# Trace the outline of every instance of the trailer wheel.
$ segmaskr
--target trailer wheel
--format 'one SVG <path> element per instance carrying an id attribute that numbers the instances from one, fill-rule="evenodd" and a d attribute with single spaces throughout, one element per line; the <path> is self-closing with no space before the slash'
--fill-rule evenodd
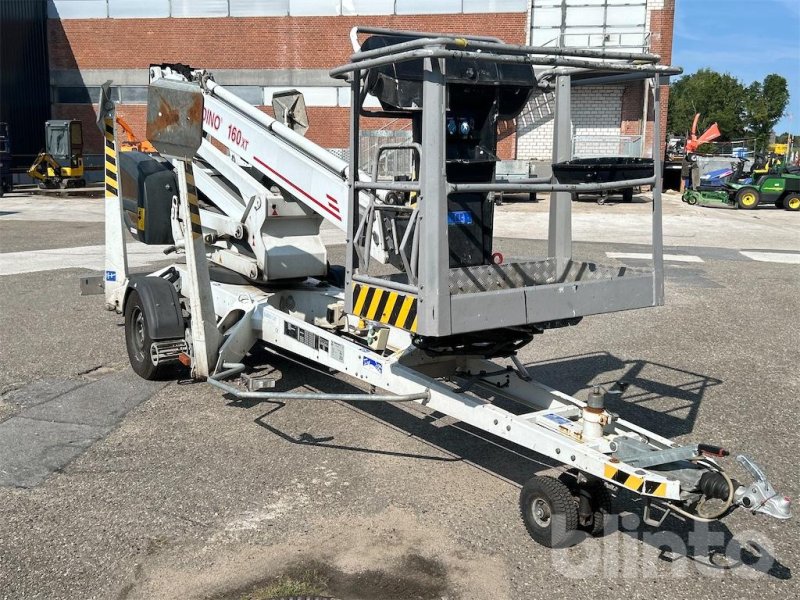
<path id="1" fill-rule="evenodd" d="M 622 201 L 625 203 L 631 203 L 633 200 L 633 189 L 631 188 L 629 189 L 625 189 L 622 193 Z"/>
<path id="2" fill-rule="evenodd" d="M 154 365 L 151 358 L 150 349 L 152 341 L 148 333 L 148 325 L 145 312 L 139 295 L 136 290 L 132 290 L 126 302 L 125 309 L 125 330 L 126 346 L 131 366 L 135 373 L 141 377 L 148 380 L 158 379 L 164 373 L 164 365 Z"/>
<path id="3" fill-rule="evenodd" d="M 738 208 L 748 210 L 754 209 L 758 206 L 760 198 L 759 192 L 755 188 L 749 187 L 744 187 L 737 191 L 736 198 Z"/>
<path id="4" fill-rule="evenodd" d="M 783 199 L 783 205 L 786 210 L 793 211 L 800 211 L 800 195 L 796 194 L 792 194 L 787 196 Z"/>
<path id="5" fill-rule="evenodd" d="M 686 203 L 690 205 L 696 205 L 698 201 L 696 195 L 692 193 L 689 193 L 686 198 Z"/>
<path id="6" fill-rule="evenodd" d="M 612 496 L 602 481 L 596 480 L 588 482 L 579 483 L 574 473 L 566 472 L 559 475 L 559 480 L 570 489 L 579 511 L 581 495 L 585 495 L 588 499 L 592 514 L 591 521 L 585 524 L 578 524 L 579 529 L 586 532 L 594 537 L 601 535 L 604 531 L 607 518 L 612 510 Z"/>
<path id="7" fill-rule="evenodd" d="M 577 507 L 570 489 L 562 482 L 552 477 L 536 476 L 525 483 L 520 494 L 520 511 L 528 533 L 538 543 L 551 548 L 565 547 L 571 545 L 577 541 L 576 531 L 578 526 L 578 518 Z"/>

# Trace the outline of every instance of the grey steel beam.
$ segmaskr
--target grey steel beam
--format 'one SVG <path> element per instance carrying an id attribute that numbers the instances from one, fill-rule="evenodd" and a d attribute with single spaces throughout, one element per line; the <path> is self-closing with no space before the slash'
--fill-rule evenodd
<path id="1" fill-rule="evenodd" d="M 425 37 L 371 50 L 354 53 L 351 57 L 351 61 L 355 62 L 360 60 L 382 56 L 389 54 L 436 45 L 440 46 L 453 45 L 463 48 L 474 48 L 480 51 L 486 50 L 491 53 L 504 53 L 512 55 L 540 55 L 600 59 L 633 60 L 649 63 L 657 63 L 660 59 L 659 55 L 650 53 L 563 47 L 525 46 L 501 43 L 499 40 L 481 39 L 475 37 L 444 35 L 435 37 L 430 34 L 417 34 Z M 393 33 L 389 30 L 372 30 L 376 33 Z M 413 35 L 417 32 L 407 32 L 408 35 Z M 367 32 L 365 28 L 359 31 Z"/>
<path id="2" fill-rule="evenodd" d="M 545 192 L 565 192 L 588 193 L 605 190 L 646 185 L 654 185 L 656 181 L 656 176 L 644 178 L 595 183 L 565 184 L 557 183 L 551 183 L 549 178 L 544 178 L 538 182 L 527 182 L 523 181 L 511 183 L 501 183 L 449 184 L 448 189 L 452 192 L 487 192 L 491 191 L 520 192 L 540 191 Z"/>
<path id="3" fill-rule="evenodd" d="M 499 63 L 575 67 L 593 69 L 599 71 L 610 71 L 626 73 L 639 73 L 672 75 L 683 73 L 681 68 L 647 64 L 635 64 L 628 62 L 611 62 L 605 59 L 570 58 L 557 56 L 510 54 L 497 54 L 490 52 L 450 50 L 440 46 L 421 48 L 369 59 L 362 60 L 331 69 L 330 76 L 342 79 L 356 68 L 367 69 L 414 60 L 429 58 L 443 58 L 466 59 L 488 62 Z"/>
<path id="4" fill-rule="evenodd" d="M 358 274 L 353 274 L 352 279 L 355 282 L 396 291 L 403 293 L 415 295 L 419 294 L 419 288 L 413 285 L 410 285 L 388 279 Z"/>
<path id="5" fill-rule="evenodd" d="M 360 217 L 361 209 L 359 201 L 359 193 L 356 187 L 356 183 L 360 174 L 359 163 L 360 131 L 359 133 L 360 94 L 361 80 L 360 71 L 356 70 L 350 83 L 351 89 L 351 100 L 352 104 L 350 112 L 350 163 L 351 167 L 347 169 L 349 202 L 350 209 L 346 215 L 346 249 L 345 272 L 345 312 L 353 313 L 353 277 L 359 267 L 358 257 L 355 247 L 357 242 L 356 235 Z"/>
<path id="6" fill-rule="evenodd" d="M 653 190 L 652 242 L 653 250 L 654 282 L 654 294 L 656 305 L 664 305 L 664 280 L 662 214 L 662 200 L 661 196 L 662 180 L 662 167 L 661 152 L 662 148 L 661 129 L 660 94 L 660 78 L 657 74 L 654 78 L 654 86 L 653 90 L 654 96 L 654 118 L 652 148 L 655 174 L 655 182 Z"/>
<path id="7" fill-rule="evenodd" d="M 445 335 L 450 333 L 449 256 L 449 246 L 447 220 L 447 199 L 445 153 L 446 84 L 443 61 L 435 58 L 425 58 L 424 63 L 423 84 L 422 145 L 428 157 L 422 162 L 420 177 L 421 196 L 419 200 L 421 236 L 425 243 L 425 251 L 420 253 L 419 282 L 420 292 L 417 309 L 418 329 L 428 335 Z"/>
<path id="8" fill-rule="evenodd" d="M 549 213 L 548 250 L 549 256 L 556 259 L 557 273 L 562 273 L 572 255 L 571 194 L 565 191 L 557 191 L 551 197 Z M 564 75 L 556 77 L 553 152 L 553 163 L 571 160 L 571 77 Z"/>
<path id="9" fill-rule="evenodd" d="M 373 181 L 371 182 L 356 182 L 356 189 L 363 190 L 377 190 L 396 191 L 419 192 L 421 188 L 417 182 L 404 182 L 382 181 Z"/>

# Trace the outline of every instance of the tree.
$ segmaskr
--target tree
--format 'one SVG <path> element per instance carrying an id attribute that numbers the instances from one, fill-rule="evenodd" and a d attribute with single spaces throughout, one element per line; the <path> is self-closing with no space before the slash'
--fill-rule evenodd
<path id="1" fill-rule="evenodd" d="M 749 134 L 756 138 L 757 147 L 765 147 L 776 123 L 783 115 L 789 100 L 789 93 L 786 78 L 776 74 L 771 74 L 766 76 L 763 82 L 753 82 L 747 89 L 747 96 L 745 104 L 745 118 Z"/>
<path id="2" fill-rule="evenodd" d="M 701 113 L 701 120 L 697 130 L 699 135 L 710 123 L 717 122 L 721 132 L 721 142 L 750 137 L 756 139 L 757 147 L 765 147 L 774 127 L 783 115 L 789 100 L 788 84 L 785 78 L 776 74 L 767 75 L 762 82 L 754 82 L 746 87 L 736 78 L 726 73 L 722 74 L 706 68 L 680 78 L 671 85 L 668 115 L 668 131 L 678 134 L 689 132 L 695 113 Z"/>
<path id="3" fill-rule="evenodd" d="M 682 77 L 671 85 L 669 100 L 668 121 L 667 130 L 674 133 L 689 133 L 695 113 L 702 113 L 698 134 L 713 122 L 717 122 L 722 134 L 721 140 L 729 140 L 743 137 L 746 124 L 744 119 L 746 104 L 748 97 L 747 92 L 739 80 L 728 74 L 722 74 L 710 69 L 700 69 L 696 73 Z"/>

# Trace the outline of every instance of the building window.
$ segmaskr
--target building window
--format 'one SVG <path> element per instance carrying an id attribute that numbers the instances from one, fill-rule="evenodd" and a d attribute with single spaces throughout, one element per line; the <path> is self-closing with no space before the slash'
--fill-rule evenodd
<path id="1" fill-rule="evenodd" d="M 595 48 L 622 48 L 645 51 L 649 49 L 649 34 L 647 30 L 647 0 L 532 0 L 530 42 L 534 46 L 588 47 Z"/>

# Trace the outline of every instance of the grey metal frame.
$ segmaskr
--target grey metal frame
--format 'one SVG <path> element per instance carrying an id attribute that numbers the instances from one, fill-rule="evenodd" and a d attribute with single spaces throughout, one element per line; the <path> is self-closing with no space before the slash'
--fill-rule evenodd
<path id="1" fill-rule="evenodd" d="M 354 282 L 417 296 L 417 334 L 425 336 L 441 336 L 529 324 L 663 304 L 663 249 L 661 221 L 660 121 L 656 118 L 653 139 L 654 177 L 597 184 L 561 184 L 555 179 L 530 179 L 512 183 L 452 184 L 446 180 L 445 157 L 446 84 L 445 63 L 448 58 L 466 58 L 496 62 L 552 66 L 543 74 L 539 74 L 540 85 L 555 89 L 553 161 L 558 162 L 572 158 L 570 99 L 573 74 L 607 79 L 609 72 L 633 74 L 641 78 L 654 78 L 654 115 L 660 115 L 660 76 L 681 73 L 678 68 L 657 65 L 659 57 L 653 54 L 584 49 L 529 47 L 434 34 L 385 48 L 353 53 L 350 63 L 332 70 L 331 76 L 349 79 L 353 100 L 350 119 L 350 157 L 349 182 L 352 210 L 347 216 L 346 311 L 354 311 Z M 547 283 L 467 293 L 451 294 L 447 224 L 447 194 L 462 191 L 552 192 L 549 220 L 548 257 L 540 265 L 550 268 L 555 260 L 555 276 Z M 363 76 L 374 67 L 423 58 L 423 106 L 419 182 L 358 182 L 360 116 L 384 116 L 383 112 L 363 111 Z M 652 269 L 620 270 L 616 275 L 598 279 L 585 274 L 610 272 L 608 267 L 572 260 L 571 194 L 643 185 L 653 186 Z M 412 227 L 417 228 L 411 263 L 418 260 L 415 271 L 403 257 L 408 283 L 367 274 L 374 210 L 388 209 L 376 198 L 364 215 L 355 199 L 360 190 L 389 190 L 418 191 L 419 198 Z M 499 266 L 491 275 L 506 281 L 522 262 Z"/>

